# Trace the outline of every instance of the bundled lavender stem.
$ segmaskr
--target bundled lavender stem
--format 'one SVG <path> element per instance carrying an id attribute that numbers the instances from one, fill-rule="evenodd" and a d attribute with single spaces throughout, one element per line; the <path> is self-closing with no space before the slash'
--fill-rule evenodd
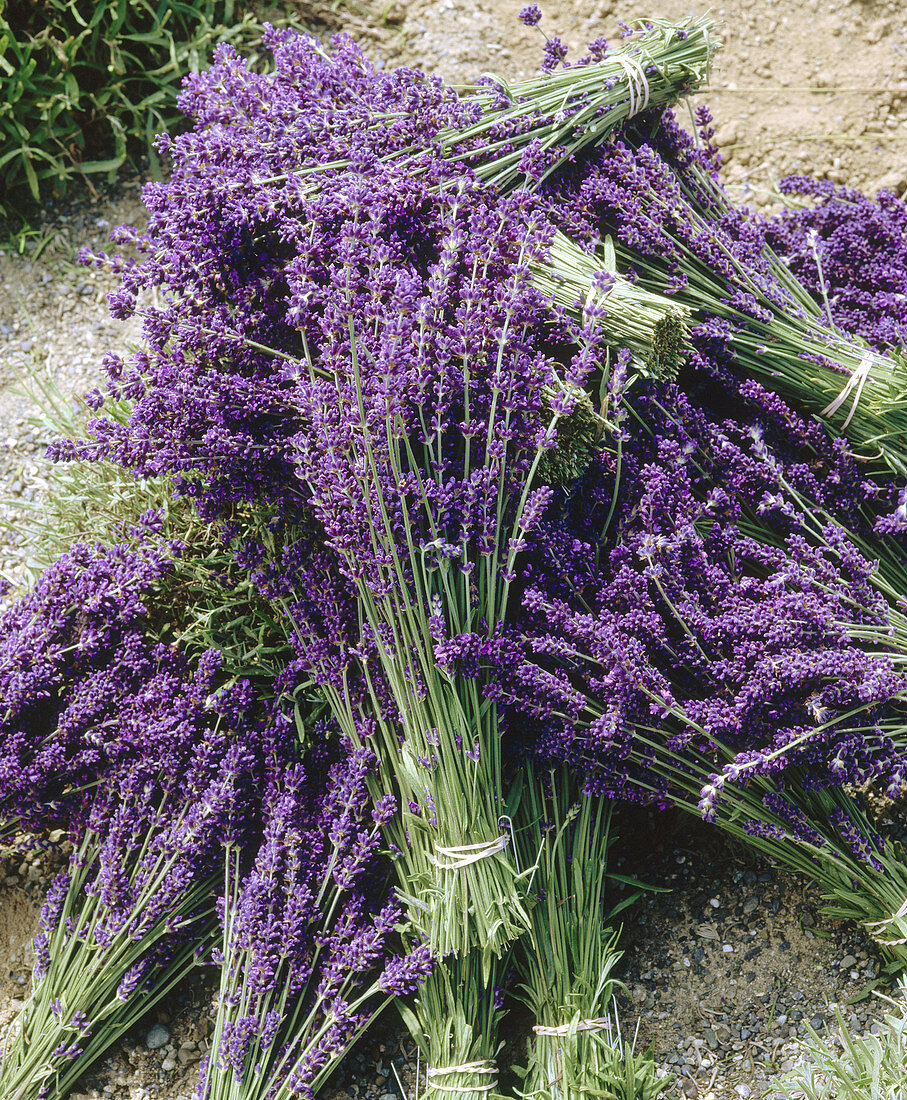
<path id="1" fill-rule="evenodd" d="M 35 942 L 36 961 L 33 992 L 8 1038 L 0 1071 L 0 1093 L 18 1099 L 64 1096 L 89 1065 L 197 964 L 213 948 L 216 923 L 214 900 L 223 845 L 240 836 L 250 810 L 247 803 L 257 760 L 249 737 L 214 729 L 194 746 L 194 759 L 161 776 L 139 768 L 113 775 L 94 793 L 70 867 L 52 886 L 41 917 L 42 929 Z M 236 701 L 224 700 L 228 714 Z"/>
<path id="2" fill-rule="evenodd" d="M 501 985 L 510 957 L 509 951 L 489 963 L 478 950 L 439 961 L 423 985 L 412 1009 L 401 1002 L 398 1007 L 426 1062 L 425 1083 L 419 1094 L 425 1100 L 450 1100 L 451 1095 L 467 1100 L 503 1100 L 498 1085 L 499 1070 L 496 1059 L 502 1044 L 498 1036 L 499 1026 L 504 1015 Z"/>
<path id="3" fill-rule="evenodd" d="M 353 1043 L 393 997 L 412 992 L 432 968 L 428 949 L 418 945 L 406 956 L 395 943 L 402 915 L 396 903 L 375 904 L 381 893 L 368 885 L 382 826 L 393 812 L 392 801 L 371 807 L 364 779 L 375 763 L 364 750 L 356 750 L 333 767 L 324 787 L 298 765 L 271 777 L 265 801 L 264 839 L 250 871 L 242 873 L 242 851 L 228 852 L 226 887 L 222 911 L 221 985 L 211 1050 L 203 1065 L 199 1098 L 246 1100 L 316 1094 Z"/>
<path id="4" fill-rule="evenodd" d="M 309 429 L 297 438 L 297 476 L 309 491 L 309 506 L 354 590 L 366 631 L 357 649 L 361 686 L 335 669 L 317 674 L 350 736 L 369 728 L 388 790 L 401 800 L 394 836 L 411 913 L 440 956 L 478 946 L 495 954 L 527 925 L 506 835 L 497 822 L 503 811 L 496 714 L 475 683 L 451 672 L 454 661 L 471 657 L 461 644 L 494 646 L 497 626 L 504 619 L 520 551 L 552 492 L 534 481 L 544 452 L 556 446 L 558 421 L 570 415 L 589 364 L 592 342 L 575 355 L 568 371 L 531 350 L 528 334 L 549 317 L 547 308 L 530 284 L 526 262 L 510 258 L 533 247 L 519 198 L 490 206 L 465 191 L 459 199 L 433 198 L 440 250 L 425 277 L 387 255 L 388 228 L 383 219 L 358 227 L 343 249 L 360 260 L 346 267 L 345 283 L 330 287 L 331 308 L 342 301 L 330 333 L 320 304 L 324 291 L 311 283 L 299 289 L 307 317 L 320 319 L 312 337 L 308 385 L 300 383 L 298 403 Z M 395 286 L 387 304 L 365 296 L 359 278 Z M 397 304 L 404 293 L 412 303 L 408 316 L 400 316 Z M 555 385 L 563 375 L 573 392 Z M 348 317 L 360 317 L 355 334 Z"/>
<path id="5" fill-rule="evenodd" d="M 907 473 L 905 398 L 907 391 L 907 363 L 900 352 L 881 353 L 836 326 L 827 305 L 813 297 L 767 243 L 765 232 L 752 217 L 730 206 L 709 159 L 666 113 L 662 119 L 622 136 L 593 153 L 577 171 L 550 186 L 551 215 L 562 230 L 593 242 L 604 232 L 613 234 L 618 265 L 636 271 L 647 290 L 675 295 L 677 302 L 707 315 L 693 333 L 698 352 L 690 362 L 699 369 L 712 369 L 703 348 L 721 346 L 720 367 L 763 382 L 791 402 L 825 418 L 833 432 L 844 434 L 865 459 L 879 459 L 899 476 Z M 699 118 L 705 129 L 710 118 L 703 108 Z"/>
<path id="6" fill-rule="evenodd" d="M 537 899 L 532 912 L 532 928 L 516 947 L 517 996 L 525 1003 L 534 1022 L 521 1096 L 526 1100 L 578 1100 L 590 1096 L 605 1096 L 620 1100 L 649 1100 L 659 1094 L 671 1080 L 656 1080 L 652 1060 L 638 1055 L 622 1041 L 613 1000 L 617 982 L 611 975 L 622 954 L 616 950 L 618 935 L 603 923 L 607 912 L 609 924 L 633 899 L 609 905 L 606 859 L 613 838 L 610 832 L 611 806 L 607 801 L 581 795 L 569 772 L 563 768 L 540 773 L 530 764 L 524 771 L 519 813 L 515 822 L 521 861 L 534 869 L 532 883 Z"/>
<path id="7" fill-rule="evenodd" d="M 466 101 L 478 116 L 475 122 L 439 131 L 436 139 L 445 159 L 472 167 L 479 179 L 503 192 L 531 181 L 537 185 L 584 148 L 599 143 L 641 111 L 666 106 L 707 81 L 711 60 L 720 44 L 714 34 L 714 23 L 706 16 L 674 24 L 663 20 L 638 21 L 618 46 L 611 48 L 600 38 L 590 47 L 589 55 L 571 66 L 559 67 L 564 55 L 556 38 L 547 44 L 543 75 L 511 85 L 491 74 L 472 89 L 459 89 L 470 93 Z"/>

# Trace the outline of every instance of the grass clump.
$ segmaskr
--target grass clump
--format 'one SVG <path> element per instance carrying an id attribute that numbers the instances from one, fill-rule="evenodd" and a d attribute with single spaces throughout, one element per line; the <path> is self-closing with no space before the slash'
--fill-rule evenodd
<path id="1" fill-rule="evenodd" d="M 184 74 L 205 67 L 212 49 L 221 41 L 251 48 L 258 39 L 260 26 L 251 14 L 241 14 L 232 0 L 0 0 L 0 219 L 19 219 L 27 203 L 42 201 L 52 190 L 61 194 L 72 179 L 114 174 L 132 152 L 145 151 L 155 172 L 158 166 L 152 140 L 156 134 L 180 122 L 176 101 Z"/>

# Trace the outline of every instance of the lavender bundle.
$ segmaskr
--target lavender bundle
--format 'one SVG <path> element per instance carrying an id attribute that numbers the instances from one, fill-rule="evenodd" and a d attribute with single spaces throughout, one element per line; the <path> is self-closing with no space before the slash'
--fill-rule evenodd
<path id="1" fill-rule="evenodd" d="M 542 756 L 571 765 L 592 793 L 680 806 L 751 842 L 820 882 L 831 902 L 829 911 L 861 920 L 891 954 L 899 953 L 907 877 L 898 848 L 883 849 L 856 801 L 845 791 L 872 782 L 896 798 L 905 780 L 902 707 L 907 690 L 902 667 L 885 649 L 889 609 L 872 584 L 873 567 L 833 524 L 820 541 L 776 479 L 779 466 L 797 482 L 796 465 L 770 453 L 760 424 L 744 427 L 730 420 L 711 420 L 671 386 L 653 385 L 630 403 L 641 423 L 651 429 L 625 441 L 621 485 L 615 509 L 612 473 L 604 459 L 589 467 L 579 507 L 539 524 L 533 577 L 527 577 L 523 644 L 529 658 L 522 669 L 499 665 L 498 704 L 534 719 Z M 778 541 L 762 540 L 745 525 L 747 513 L 770 520 Z M 610 520 L 608 541 L 601 537 L 602 518 Z"/>
<path id="2" fill-rule="evenodd" d="M 395 941 L 403 919 L 398 903 L 376 903 L 376 886 L 369 886 L 382 826 L 393 812 L 392 802 L 371 807 L 365 780 L 375 761 L 358 749 L 333 766 L 325 784 L 298 765 L 272 776 L 263 801 L 265 821 L 261 846 L 250 870 L 243 872 L 241 852 L 229 853 L 222 916 L 221 988 L 210 1053 L 202 1064 L 199 1098 L 273 1098 L 316 1094 L 350 1047 L 393 997 L 412 992 L 431 969 L 431 956 L 421 944 L 404 956 Z"/>
<path id="3" fill-rule="evenodd" d="M 907 362 L 897 350 L 884 354 L 835 326 L 827 305 L 813 297 L 769 246 L 765 232 L 753 218 L 731 206 L 719 183 L 709 150 L 699 151 L 668 114 L 594 151 L 585 163 L 550 186 L 551 216 L 567 235 L 593 243 L 604 230 L 613 234 L 618 265 L 636 272 L 645 288 L 673 295 L 678 302 L 706 315 L 693 336 L 723 347 L 718 368 L 762 382 L 796 405 L 824 417 L 831 430 L 844 435 L 865 459 L 882 459 L 889 472 L 906 474 L 904 398 L 907 391 Z M 696 369 L 711 370 L 710 356 L 699 353 L 690 359 Z M 710 118 L 704 109 L 699 118 L 705 132 Z"/>
<path id="4" fill-rule="evenodd" d="M 241 835 L 254 819 L 254 793 L 259 762 L 278 748 L 256 719 L 250 685 L 240 682 L 225 690 L 219 656 L 209 650 L 191 666 L 182 653 L 151 638 L 156 586 L 172 575 L 175 544 L 157 546 L 161 516 L 149 516 L 135 526 L 133 546 L 76 545 L 41 577 L 33 591 L 11 605 L 3 617 L 4 639 L 0 663 L 3 828 L 29 834 L 40 844 L 46 829 L 62 828 L 76 848 L 68 871 L 54 885 L 42 915 L 42 932 L 37 939 L 34 989 L 4 1053 L 0 1084 L 5 1095 L 28 1096 L 64 1090 L 122 1033 L 191 969 L 210 948 L 215 925 L 214 896 L 224 844 Z"/>
<path id="5" fill-rule="evenodd" d="M 629 26 L 621 44 L 612 48 L 601 38 L 590 44 L 588 55 L 573 65 L 561 67 L 567 51 L 557 38 L 547 39 L 541 76 L 511 85 L 496 76 L 487 76 L 474 87 L 465 90 L 476 121 L 440 131 L 435 139 L 445 160 L 470 166 L 480 180 L 503 193 L 530 180 L 537 185 L 584 148 L 599 143 L 641 111 L 666 105 L 707 81 L 712 56 L 719 47 L 712 22 L 706 16 L 674 24 L 663 20 L 645 20 Z M 533 12 L 525 10 L 526 20 L 533 23 Z"/>
<path id="6" fill-rule="evenodd" d="M 189 759 L 169 759 L 172 770 L 157 774 L 147 767 L 113 774 L 95 791 L 78 830 L 81 837 L 68 869 L 52 886 L 41 917 L 42 930 L 35 942 L 36 961 L 33 991 L 6 1044 L 0 1075 L 2 1095 L 20 1097 L 63 1096 L 91 1063 L 211 951 L 216 924 L 214 898 L 224 846 L 236 841 L 245 825 L 257 761 L 246 730 L 241 738 L 235 720 L 231 731 L 214 729 L 191 747 Z M 237 701 L 222 700 L 226 715 Z"/>
<path id="7" fill-rule="evenodd" d="M 211 71 L 187 77 L 179 106 L 202 122 L 226 121 L 253 134 L 255 144 L 267 144 L 272 175 L 258 182 L 280 182 L 314 172 L 392 163 L 414 178 L 431 169 L 435 154 L 503 194 L 530 179 L 537 184 L 587 146 L 597 144 L 641 111 L 662 107 L 706 82 L 714 53 L 720 48 L 711 19 L 703 17 L 675 23 L 651 19 L 626 27 L 622 42 L 614 48 L 600 38 L 591 43 L 588 54 L 574 65 L 561 67 L 566 51 L 557 38 L 547 41 L 541 76 L 512 84 L 491 73 L 474 84 L 446 90 L 438 79 L 404 70 L 377 72 L 350 39 L 336 35 L 330 55 L 315 38 L 272 30 L 263 40 L 275 53 L 275 73 L 259 77 L 245 69 L 232 46 L 218 46 Z M 285 118 L 268 120 L 259 103 L 291 99 L 306 123 L 287 125 Z M 329 109 L 332 133 L 320 133 L 313 121 Z M 261 124 L 283 142 L 281 150 L 262 140 Z"/>
<path id="8" fill-rule="evenodd" d="M 533 869 L 533 887 L 538 899 L 532 911 L 532 927 L 514 952 L 518 979 L 516 995 L 524 1002 L 534 1021 L 527 1065 L 521 1069 L 523 1100 L 578 1100 L 590 1096 L 605 1096 L 620 1100 L 650 1100 L 669 1086 L 670 1078 L 656 1080 L 652 1059 L 638 1055 L 622 1041 L 613 1000 L 618 983 L 612 973 L 622 954 L 615 948 L 619 937 L 603 921 L 610 923 L 634 898 L 608 905 L 607 853 L 613 839 L 610 829 L 611 803 L 581 795 L 566 768 L 540 773 L 531 765 L 526 768 L 516 830 L 520 860 Z"/>
<path id="9" fill-rule="evenodd" d="M 500 1023 L 504 1015 L 502 986 L 511 955 L 509 951 L 490 961 L 483 958 L 480 951 L 474 950 L 466 954 L 438 961 L 422 986 L 413 1006 L 399 1001 L 398 1009 L 426 1062 L 425 1081 L 418 1094 L 426 1100 L 448 1100 L 453 1094 L 467 1100 L 503 1100 L 498 1085 L 499 1071 L 496 1060 L 502 1043 L 498 1035 Z"/>
<path id="10" fill-rule="evenodd" d="M 817 541 L 777 483 L 759 427 L 711 421 L 671 386 L 666 394 L 654 391 L 632 403 L 642 423 L 652 429 L 625 443 L 616 507 L 610 457 L 591 463 L 578 506 L 539 525 L 540 545 L 525 579 L 523 605 L 530 617 L 525 643 L 546 675 L 513 681 L 505 696 L 507 704 L 531 709 L 530 688 L 538 693 L 537 715 L 546 722 L 545 743 L 558 758 L 576 762 L 596 790 L 618 796 L 631 790 L 636 775 L 623 763 L 637 730 L 661 731 L 673 749 L 707 754 L 713 739 L 735 751 L 735 779 L 757 774 L 781 775 L 788 766 L 808 763 L 819 785 L 861 784 L 871 778 L 897 792 L 905 774 L 902 750 L 879 723 L 904 698 L 905 676 L 891 656 L 878 649 L 888 629 L 888 606 L 871 583 L 873 567 L 834 525 Z M 777 532 L 776 542 L 761 539 L 743 524 L 749 513 Z M 713 457 L 711 470 L 698 467 L 699 439 Z M 864 649 L 864 631 L 874 643 Z"/>
<path id="11" fill-rule="evenodd" d="M 311 350 L 308 385 L 299 384 L 297 403 L 309 428 L 297 438 L 297 478 L 309 489 L 309 505 L 355 594 L 366 631 L 358 648 L 361 686 L 334 668 L 319 675 L 337 716 L 353 736 L 360 733 L 356 715 L 370 723 L 372 743 L 401 808 L 392 831 L 413 916 L 439 955 L 478 946 L 495 954 L 527 925 L 508 842 L 497 823 L 504 810 L 496 713 L 477 685 L 450 672 L 465 637 L 475 646 L 493 645 L 498 624 L 504 619 L 519 552 L 552 490 L 534 484 L 543 452 L 555 446 L 557 425 L 577 400 L 557 385 L 563 368 L 531 350 L 527 333 L 549 319 L 547 307 L 530 285 L 526 264 L 510 259 L 533 246 L 524 234 L 524 211 L 518 198 L 490 207 L 466 193 L 457 201 L 438 198 L 432 212 L 442 247 L 426 276 L 383 258 L 391 232 L 377 219 L 341 246 L 350 259 L 342 284 L 329 287 L 329 300 L 343 303 L 332 332 L 327 330 L 323 287 L 314 283 L 300 285 L 298 299 L 318 327 L 305 341 Z M 589 347 L 578 352 L 563 376 L 578 394 L 588 364 Z M 368 289 L 377 280 L 395 289 L 380 301 Z M 400 316 L 397 304 L 404 293 L 412 304 L 408 316 Z M 364 196 L 355 177 L 352 194 Z"/>

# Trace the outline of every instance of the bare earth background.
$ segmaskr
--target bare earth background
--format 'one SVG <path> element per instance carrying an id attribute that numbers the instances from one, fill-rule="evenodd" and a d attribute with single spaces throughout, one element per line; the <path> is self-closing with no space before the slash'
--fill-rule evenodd
<path id="1" fill-rule="evenodd" d="M 652 1044 L 660 1066 L 677 1075 L 666 1096 L 732 1100 L 763 1095 L 796 1052 L 792 1040 L 807 1022 L 829 1035 L 834 1031 L 832 1005 L 840 1004 L 850 1030 L 859 1034 L 873 1027 L 884 1008 L 870 995 L 848 1004 L 879 980 L 879 966 L 865 937 L 852 927 L 824 921 L 816 915 L 821 899 L 785 874 L 682 820 L 645 817 L 630 822 L 624 832 L 638 838 L 622 867 L 672 891 L 650 896 L 631 913 L 624 939 L 622 1027 L 643 1046 Z M 713 10 L 723 44 L 707 91 L 693 100 L 710 103 L 726 161 L 725 177 L 736 199 L 769 208 L 779 178 L 801 171 L 874 192 L 883 186 L 907 192 L 907 9 L 895 2 L 796 0 L 735 0 Z M 103 246 L 110 226 L 142 219 L 139 182 L 133 178 L 48 209 L 42 232 L 22 254 L 0 254 L 0 495 L 14 500 L 0 506 L 0 519 L 15 526 L 29 502 L 41 501 L 44 433 L 29 423 L 34 407 L 11 387 L 13 371 L 37 359 L 66 393 L 83 393 L 98 381 L 102 353 L 138 338 L 138 329 L 109 320 L 103 296 L 113 285 L 105 276 L 74 266 L 74 249 L 84 244 Z M 344 5 L 302 1 L 287 4 L 319 35 L 347 29 L 380 64 L 418 66 L 460 84 L 491 70 L 516 79 L 536 71 L 542 36 L 518 23 L 519 1 L 365 0 Z M 211 1028 L 212 984 L 201 980 L 188 985 L 128 1036 L 78 1088 L 75 1098 L 189 1100 Z M 44 860 L 8 859 L 0 869 L 0 1034 L 25 1001 L 30 979 L 30 941 L 52 867 Z M 385 1024 L 350 1058 L 335 1082 L 335 1099 L 396 1100 L 416 1084 L 413 1051 L 390 1013 Z M 618 37 L 617 20 L 651 16 L 675 19 L 702 12 L 676 0 L 653 0 L 652 6 L 589 0 L 548 0 L 541 28 L 564 39 L 574 56 L 595 36 Z M 19 578 L 27 551 L 0 529 L 0 573 Z M 517 1053 L 521 1020 L 515 1019 L 504 1034 Z"/>

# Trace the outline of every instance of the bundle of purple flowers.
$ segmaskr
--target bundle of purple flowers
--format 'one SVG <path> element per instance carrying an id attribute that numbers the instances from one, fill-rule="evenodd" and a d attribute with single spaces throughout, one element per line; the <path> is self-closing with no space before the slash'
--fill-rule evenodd
<path id="1" fill-rule="evenodd" d="M 602 921 L 610 801 L 645 800 L 699 814 L 818 879 L 897 956 L 907 875 L 899 848 L 883 845 L 853 791 L 871 783 L 893 798 L 904 790 L 907 630 L 901 480 L 857 464 L 842 435 L 853 422 L 857 445 L 876 431 L 890 466 L 899 470 L 898 405 L 881 380 L 861 415 L 869 349 L 897 385 L 899 359 L 881 354 L 904 327 L 877 312 L 866 291 L 892 293 L 904 249 L 854 268 L 835 259 L 861 225 L 895 243 L 905 215 L 896 203 L 825 195 L 816 210 L 763 224 L 725 199 L 709 151 L 698 153 L 662 105 L 699 71 L 689 62 L 705 24 L 645 27 L 569 68 L 549 43 L 549 75 L 514 94 L 490 81 L 465 98 L 415 71 L 377 72 L 346 38 L 329 54 L 314 40 L 272 33 L 275 73 L 254 76 L 227 47 L 183 92 L 194 129 L 171 143 L 172 181 L 147 187 L 148 230 L 116 232 L 145 258 L 109 260 L 123 272 L 113 314 L 132 315 L 145 288 L 164 288 L 163 307 L 142 309 L 146 347 L 128 362 L 108 357 L 109 393 L 133 404 L 131 418 L 105 419 L 101 393 L 87 439 L 56 444 L 57 459 L 112 460 L 140 475 L 167 475 L 213 527 L 282 638 L 275 675 L 244 678 L 215 652 L 187 653 L 160 613 L 190 567 L 183 545 L 164 542 L 152 516 L 136 548 L 76 546 L 4 615 L 0 676 L 0 824 L 11 844 L 40 843 L 47 829 L 68 830 L 72 866 L 48 896 L 33 996 L 4 1055 L 0 1091 L 20 1097 L 63 1095 L 87 1063 L 194 964 L 213 960 L 222 970 L 217 1026 L 198 1090 L 201 1098 L 312 1096 L 388 999 L 422 989 L 406 1017 L 430 1060 L 428 1092 L 494 1097 L 502 960 L 523 949 L 521 998 L 539 1015 L 526 1076 L 539 1099 L 552 1094 L 551 1061 L 567 1057 L 568 1096 L 606 1087 L 622 1052 L 605 1034 L 614 952 Z M 848 363 L 855 414 L 836 432 L 811 415 L 810 369 L 831 386 Z M 665 298 L 682 302 L 669 340 L 663 327 L 648 370 L 635 333 L 649 332 Z M 568 251 L 558 231 L 588 251 L 589 267 L 558 268 Z M 588 893 L 571 875 L 572 851 L 591 861 Z M 636 1060 L 637 1096 L 654 1096 L 659 1086 Z M 821 306 L 768 247 L 784 251 Z M 566 111 L 551 110 L 552 80 Z"/>

